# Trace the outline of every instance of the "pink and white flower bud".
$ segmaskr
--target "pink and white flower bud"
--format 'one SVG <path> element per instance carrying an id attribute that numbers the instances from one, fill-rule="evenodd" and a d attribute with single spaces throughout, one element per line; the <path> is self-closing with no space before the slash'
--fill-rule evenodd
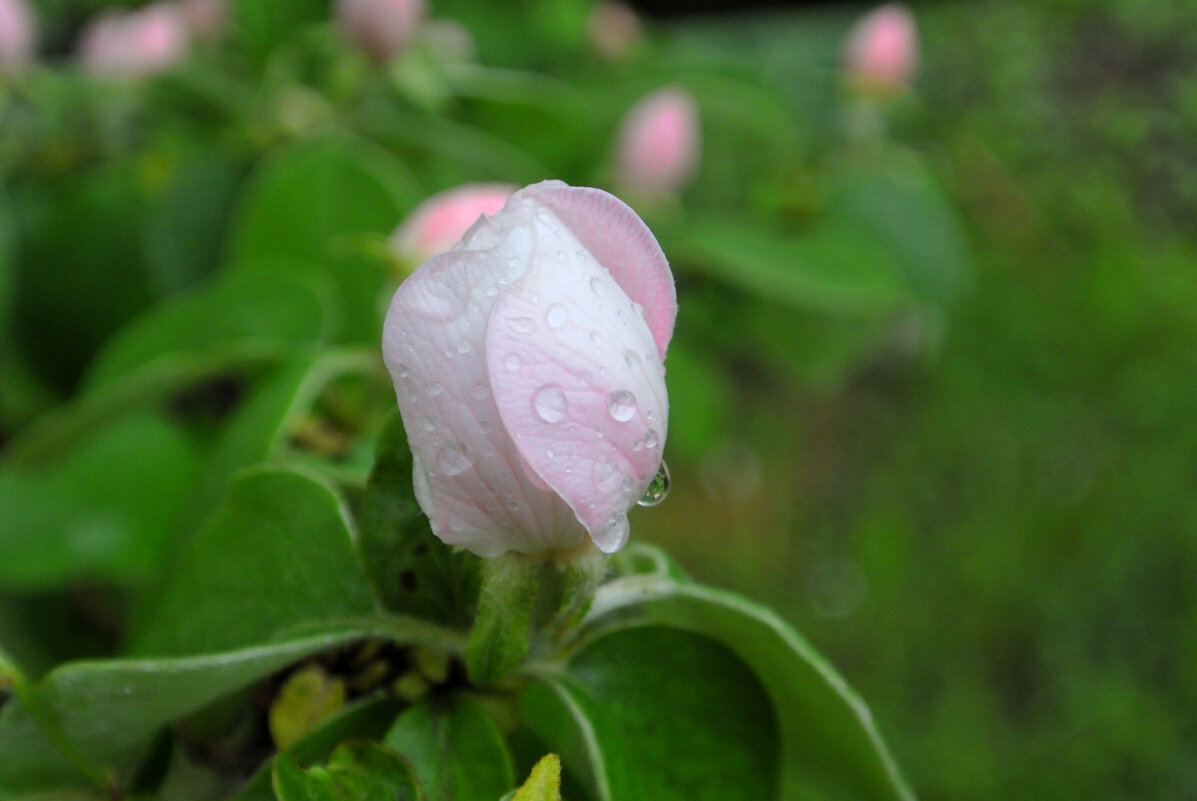
<path id="1" fill-rule="evenodd" d="M 172 4 L 158 2 L 128 13 L 109 11 L 103 13 L 88 25 L 80 44 L 80 57 L 86 70 L 96 76 L 111 77 L 146 77 L 164 72 L 172 68 L 186 57 L 190 43 L 187 25 L 181 10 Z"/>
<path id="2" fill-rule="evenodd" d="M 33 58 L 36 45 L 36 26 L 34 14 L 24 0 L 0 0 L 0 73 L 15 72 L 26 66 Z"/>
<path id="3" fill-rule="evenodd" d="M 899 4 L 887 4 L 872 11 L 856 23 L 846 38 L 844 50 L 845 69 L 848 80 L 863 92 L 885 96 L 896 94 L 907 86 L 915 74 L 918 64 L 918 38 L 915 20 L 908 8 Z"/>
<path id="4" fill-rule="evenodd" d="M 390 240 L 393 251 L 402 258 L 417 263 L 449 250 L 481 216 L 494 214 L 503 208 L 510 196 L 519 188 L 515 185 L 498 183 L 479 183 L 465 185 L 438 193 L 422 202 L 403 222 L 392 235 Z"/>
<path id="5" fill-rule="evenodd" d="M 692 96 L 684 90 L 666 87 L 642 99 L 627 114 L 618 133 L 616 149 L 615 180 L 620 189 L 635 196 L 657 197 L 676 193 L 692 175 L 697 164 L 699 149 L 699 127 L 697 106 Z"/>
<path id="6" fill-rule="evenodd" d="M 179 7 L 185 19 L 188 31 L 194 39 L 203 40 L 216 38 L 225 31 L 228 21 L 228 8 L 226 0 L 179 0 Z"/>
<path id="7" fill-rule="evenodd" d="M 640 19 L 635 10 L 619 0 L 602 0 L 593 9 L 588 19 L 588 36 L 592 47 L 600 56 L 612 60 L 616 60 L 626 57 L 642 42 L 643 36 Z"/>
<path id="8" fill-rule="evenodd" d="M 343 32 L 352 43 L 380 63 L 386 63 L 395 58 L 411 40 L 425 18 L 427 11 L 425 0 L 338 0 L 335 9 L 335 16 Z"/>
<path id="9" fill-rule="evenodd" d="M 480 219 L 453 250 L 424 262 L 396 291 L 384 325 L 383 352 L 413 453 L 415 493 L 438 538 L 483 556 L 569 549 L 588 536 L 604 553 L 618 550 L 628 541 L 628 514 L 657 474 L 665 441 L 668 410 L 663 361 L 676 316 L 676 292 L 669 266 L 653 235 L 630 208 L 607 192 L 547 181 L 518 190 L 498 214 Z"/>

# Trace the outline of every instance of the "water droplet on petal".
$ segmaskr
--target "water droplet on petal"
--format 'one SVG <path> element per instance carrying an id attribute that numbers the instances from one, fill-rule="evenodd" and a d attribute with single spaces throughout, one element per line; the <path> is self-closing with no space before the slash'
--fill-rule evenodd
<path id="1" fill-rule="evenodd" d="M 497 286 L 492 285 L 486 289 L 485 294 L 489 297 L 493 297 L 497 296 L 499 290 Z"/>
<path id="2" fill-rule="evenodd" d="M 644 439 L 644 446 L 649 449 L 655 448 L 659 443 L 659 436 L 655 429 L 650 428 L 646 433 Z"/>
<path id="3" fill-rule="evenodd" d="M 466 340 L 463 340 L 457 343 L 456 348 L 457 352 L 463 355 L 469 353 L 472 349 L 472 345 L 470 341 Z"/>
<path id="4" fill-rule="evenodd" d="M 621 484 L 621 490 L 626 495 L 631 494 L 635 486 L 635 482 L 629 477 L 623 477 Z"/>
<path id="5" fill-rule="evenodd" d="M 554 303 L 549 308 L 546 314 L 546 320 L 550 328 L 555 329 L 560 329 L 566 320 L 568 315 L 566 307 L 559 303 Z"/>
<path id="6" fill-rule="evenodd" d="M 596 346 L 601 344 L 603 338 L 601 333 L 597 331 L 590 331 L 590 339 Z"/>
<path id="7" fill-rule="evenodd" d="M 437 454 L 436 461 L 437 470 L 444 476 L 454 476 L 460 474 L 470 467 L 472 463 L 464 445 L 455 442 L 444 445 Z"/>
<path id="8" fill-rule="evenodd" d="M 589 371 L 583 370 L 577 374 L 577 378 L 583 386 L 590 386 L 594 377 L 592 375 Z"/>
<path id="9" fill-rule="evenodd" d="M 634 395 L 626 390 L 619 390 L 609 395 L 608 411 L 611 417 L 618 422 L 627 422 L 635 416 L 637 411 L 637 401 Z"/>
<path id="10" fill-rule="evenodd" d="M 631 350 L 627 350 L 624 354 L 624 360 L 628 367 L 633 369 L 641 365 L 641 360 L 638 354 Z"/>
<path id="11" fill-rule="evenodd" d="M 656 474 L 645 493 L 637 502 L 639 506 L 650 507 L 655 506 L 664 501 L 670 491 L 670 475 L 666 463 L 662 461 Z"/>
<path id="12" fill-rule="evenodd" d="M 516 257 L 512 257 L 507 260 L 507 267 L 514 269 L 519 267 L 520 263 L 519 259 Z"/>
<path id="13" fill-rule="evenodd" d="M 556 454 L 555 450 L 552 448 L 547 448 L 545 451 L 545 456 L 551 459 L 555 458 Z"/>
<path id="14" fill-rule="evenodd" d="M 567 406 L 567 400 L 561 387 L 555 384 L 550 384 L 540 388 L 533 396 L 533 405 L 536 415 L 546 423 L 557 423 L 566 418 Z"/>
<path id="15" fill-rule="evenodd" d="M 638 316 L 643 317 L 644 311 L 642 305 L 637 302 L 633 302 L 632 306 L 633 310 Z"/>
<path id="16" fill-rule="evenodd" d="M 426 385 L 426 389 L 429 395 L 434 397 L 438 396 L 442 393 L 443 389 L 442 385 L 439 382 L 431 381 Z"/>
<path id="17" fill-rule="evenodd" d="M 604 458 L 596 464 L 593 473 L 594 481 L 599 490 L 605 492 L 609 492 L 613 490 L 618 486 L 622 478 L 613 462 L 609 458 Z"/>
<path id="18" fill-rule="evenodd" d="M 425 417 L 422 422 L 422 426 L 426 431 L 431 432 L 435 430 L 435 424 L 431 417 Z"/>
<path id="19" fill-rule="evenodd" d="M 471 395 L 474 399 L 481 400 L 485 399 L 488 395 L 489 391 L 486 385 L 480 382 L 475 382 L 471 388 Z"/>
<path id="20" fill-rule="evenodd" d="M 520 371 L 522 364 L 522 360 L 516 353 L 509 353 L 504 358 L 504 366 L 507 371 L 514 373 Z"/>
<path id="21" fill-rule="evenodd" d="M 488 434 L 491 432 L 492 428 L 491 424 L 487 421 L 484 420 L 479 422 L 479 430 L 484 434 Z"/>
<path id="22" fill-rule="evenodd" d="M 620 542 L 626 542 L 628 535 L 630 526 L 628 518 L 625 513 L 624 515 L 610 515 L 605 522 L 605 532 L 604 537 L 609 537 L 611 541 Z"/>
<path id="23" fill-rule="evenodd" d="M 638 438 L 633 442 L 632 451 L 635 452 L 640 452 L 644 447 L 644 441 Z"/>
<path id="24" fill-rule="evenodd" d="M 398 375 L 401 379 L 405 379 L 409 377 L 410 373 L 409 368 L 404 363 L 399 363 L 397 366 L 397 371 Z"/>
<path id="25" fill-rule="evenodd" d="M 536 325 L 535 321 L 527 317 L 517 317 L 509 320 L 512 329 L 519 333 L 532 333 L 536 331 Z"/>

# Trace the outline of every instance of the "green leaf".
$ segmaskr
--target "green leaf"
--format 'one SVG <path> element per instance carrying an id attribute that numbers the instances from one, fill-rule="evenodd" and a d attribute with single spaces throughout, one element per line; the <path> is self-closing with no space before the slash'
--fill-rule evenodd
<path id="1" fill-rule="evenodd" d="M 525 721 L 549 747 L 560 751 L 567 768 L 582 775 L 596 799 L 629 801 L 707 798 L 752 800 L 777 797 L 780 749 L 777 721 L 767 694 L 749 668 L 725 646 L 712 639 L 676 629 L 661 627 L 636 627 L 606 632 L 590 640 L 570 661 L 566 675 L 545 676 L 532 683 L 519 698 Z"/>
<path id="2" fill-rule="evenodd" d="M 0 796 L 90 785 L 105 787 L 110 772 L 118 784 L 127 779 L 148 750 L 156 734 L 169 723 L 196 712 L 216 700 L 309 655 L 365 636 L 404 635 L 401 623 L 386 625 L 377 622 L 345 627 L 340 631 L 231 652 L 175 659 L 114 660 L 69 663 L 51 672 L 38 684 L 0 708 L 0 776 Z"/>
<path id="3" fill-rule="evenodd" d="M 372 615 L 375 607 L 353 552 L 350 517 L 338 493 L 320 478 L 293 469 L 264 466 L 245 470 L 232 482 L 228 498 L 207 523 L 185 543 L 147 631 L 135 641 L 134 653 L 164 655 L 211 652 L 259 644 L 275 638 L 286 628 Z"/>
<path id="4" fill-rule="evenodd" d="M 467 627 L 471 622 L 477 597 L 481 559 L 462 549 L 451 549 L 435 536 L 415 499 L 412 478 L 412 457 L 401 420 L 396 412 L 390 418 L 377 442 L 375 464 L 366 490 L 356 505 L 360 534 L 357 543 L 363 565 L 376 595 L 387 608 L 453 626 Z"/>
<path id="5" fill-rule="evenodd" d="M 426 700 L 404 712 L 386 735 L 385 743 L 410 761 L 429 801 L 494 801 L 509 791 L 514 783 L 512 761 L 499 730 L 478 705 L 462 697 Z"/>
<path id="6" fill-rule="evenodd" d="M 660 575 L 650 574 L 619 579 L 600 588 L 585 625 L 590 627 L 583 637 L 602 637 L 607 629 L 624 629 L 629 623 L 670 626 L 719 639 L 754 671 L 770 695 L 780 721 L 783 743 L 781 798 L 785 801 L 806 801 L 810 799 L 896 799 L 908 801 L 914 798 L 876 727 L 868 707 L 840 675 L 802 636 L 774 613 L 731 593 L 692 584 L 682 584 Z"/>
<path id="7" fill-rule="evenodd" d="M 479 686 L 487 686 L 505 677 L 529 652 L 530 629 L 542 565 L 516 554 L 507 554 L 485 560 L 477 612 L 466 650 L 467 671 L 471 682 Z"/>
<path id="8" fill-rule="evenodd" d="M 155 414 L 133 413 L 81 441 L 66 457 L 35 470 L 9 464 L 0 469 L 0 587 L 25 592 L 59 589 L 81 578 L 122 583 L 143 582 L 157 577 L 198 466 L 192 447 L 184 433 Z"/>
<path id="9" fill-rule="evenodd" d="M 153 309 L 126 327 L 104 349 L 88 373 L 87 387 L 96 388 L 128 375 L 155 377 L 162 363 L 209 361 L 216 353 L 233 362 L 250 358 L 280 358 L 317 343 L 326 335 L 328 322 L 327 302 L 322 299 L 324 291 L 280 264 L 271 272 L 233 273 L 197 291 L 179 297 Z"/>
<path id="10" fill-rule="evenodd" d="M 177 165 L 171 165 L 167 183 L 148 212 L 142 230 L 142 240 L 150 276 L 158 294 L 180 291 L 192 286 L 216 268 L 232 203 L 243 176 L 242 166 L 213 152 L 193 156 Z"/>
<path id="11" fill-rule="evenodd" d="M 386 253 L 385 240 L 422 195 L 403 163 L 368 141 L 339 137 L 327 137 L 282 149 L 260 166 L 252 177 L 237 207 L 228 262 L 238 270 L 256 269 L 256 265 L 278 260 L 303 264 L 336 288 L 343 312 L 342 333 L 348 340 L 376 342 L 381 330 L 382 296 L 390 281 L 390 262 L 371 251 L 380 249 Z"/>
<path id="12" fill-rule="evenodd" d="M 869 316 L 894 309 L 907 299 L 906 281 L 889 252 L 848 227 L 829 222 L 799 234 L 783 235 L 748 224 L 719 218 L 695 219 L 664 244 L 676 263 L 696 267 L 729 284 L 760 297 L 770 299 L 799 310 L 851 316 Z"/>
<path id="13" fill-rule="evenodd" d="M 401 756 L 378 744 L 366 742 L 351 742 L 338 747 L 331 755 L 326 767 L 314 767 L 304 770 L 291 754 L 285 752 L 278 755 L 274 760 L 273 781 L 275 792 L 280 801 L 417 801 L 424 798 L 409 766 Z"/>
<path id="14" fill-rule="evenodd" d="M 526 782 L 511 796 L 510 801 L 561 801 L 561 760 L 556 754 L 547 754 L 535 764 Z"/>
<path id="15" fill-rule="evenodd" d="M 870 236 L 890 252 L 905 275 L 914 294 L 923 301 L 949 308 L 966 293 L 973 281 L 971 259 L 959 215 L 921 163 L 913 157 L 903 158 L 890 157 L 883 163 L 845 166 L 832 176 L 833 183 L 827 205 L 827 214 L 864 234 Z"/>
<path id="16" fill-rule="evenodd" d="M 366 233 L 389 235 L 398 224 L 401 216 L 420 195 L 405 167 L 385 151 L 367 141 L 347 138 L 327 137 L 320 140 L 296 144 L 273 155 L 253 175 L 239 203 L 230 253 L 232 262 L 268 257 L 318 261 L 330 252 L 330 245 L 348 235 Z"/>
<path id="17" fill-rule="evenodd" d="M 232 24 L 236 37 L 243 42 L 249 51 L 260 58 L 265 56 L 272 49 L 292 36 L 305 25 L 327 20 L 329 15 L 329 0 L 256 0 L 252 2 L 240 2 L 232 4 Z"/>

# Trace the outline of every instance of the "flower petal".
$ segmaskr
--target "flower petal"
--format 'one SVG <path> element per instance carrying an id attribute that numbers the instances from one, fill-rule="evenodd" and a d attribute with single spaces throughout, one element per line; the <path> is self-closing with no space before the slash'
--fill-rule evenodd
<path id="1" fill-rule="evenodd" d="M 600 548 L 609 552 L 622 547 L 627 537 L 627 511 L 643 493 L 657 472 L 666 435 L 667 400 L 663 369 L 656 340 L 639 308 L 613 277 L 554 214 L 543 208 L 536 212 L 535 243 L 527 272 L 496 301 L 488 319 L 485 345 L 495 402 L 503 423 L 523 459 L 566 502 Z"/>
<path id="2" fill-rule="evenodd" d="M 485 322 L 502 287 L 520 279 L 528 264 L 533 241 L 528 225 L 495 234 L 497 240 L 489 250 L 457 250 L 424 262 L 396 292 L 385 320 L 383 343 L 384 359 L 394 380 L 399 406 L 415 459 L 417 497 L 438 537 L 450 544 L 462 545 L 481 555 L 495 555 L 511 550 L 533 552 L 573 546 L 585 534 L 566 504 L 555 493 L 536 486 L 528 475 L 537 475 L 520 456 L 503 425 L 491 392 L 485 353 Z"/>
<path id="3" fill-rule="evenodd" d="M 626 295 L 643 309 L 646 322 L 656 344 L 659 357 L 663 360 L 672 334 L 677 312 L 676 288 L 667 260 L 651 231 L 632 209 L 613 195 L 595 188 L 570 186 L 561 181 L 551 180 L 528 186 L 516 193 L 516 198 L 532 198 L 551 209 L 581 243 L 610 273 Z"/>

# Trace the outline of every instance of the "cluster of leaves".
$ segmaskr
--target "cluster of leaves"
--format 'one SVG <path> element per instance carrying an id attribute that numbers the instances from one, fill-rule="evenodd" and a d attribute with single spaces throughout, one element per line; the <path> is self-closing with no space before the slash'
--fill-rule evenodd
<path id="1" fill-rule="evenodd" d="M 473 31 L 479 61 L 448 60 L 421 44 L 383 70 L 348 50 L 329 25 L 327 0 L 260 0 L 235 4 L 230 36 L 153 82 L 101 83 L 64 66 L 38 67 L 4 88 L 4 186 L 0 204 L 0 426 L 6 439 L 0 493 L 0 793 L 160 794 L 166 797 L 332 797 L 366 785 L 432 798 L 500 798 L 548 751 L 562 755 L 566 793 L 577 798 L 899 798 L 909 796 L 863 706 L 834 671 L 778 618 L 738 598 L 690 583 L 661 554 L 642 548 L 628 553 L 584 620 L 533 639 L 528 660 L 496 686 L 469 680 L 461 667 L 477 597 L 477 564 L 440 546 L 411 500 L 410 468 L 396 430 L 380 437 L 394 401 L 377 353 L 382 310 L 399 272 L 384 237 L 420 200 L 439 189 L 475 180 L 608 182 L 607 158 L 620 116 L 637 97 L 668 82 L 688 88 L 700 105 L 705 141 L 701 171 L 679 202 L 642 210 L 676 265 L 686 320 L 670 356 L 674 448 L 696 456 L 734 416 L 733 367 L 813 384 L 835 381 L 890 339 L 896 323 L 915 318 L 927 331 L 963 289 L 968 270 L 953 218 L 919 160 L 878 141 L 845 143 L 799 114 L 795 97 L 773 76 L 677 36 L 673 43 L 606 64 L 582 46 L 589 2 L 530 2 L 516 10 L 526 24 L 495 24 L 490 3 L 445 1 L 434 9 Z"/>

